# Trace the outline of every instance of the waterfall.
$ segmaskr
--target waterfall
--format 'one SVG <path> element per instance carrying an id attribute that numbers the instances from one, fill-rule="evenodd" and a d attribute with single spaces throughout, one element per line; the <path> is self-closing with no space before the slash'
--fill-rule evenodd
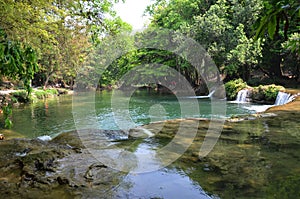
<path id="1" fill-rule="evenodd" d="M 247 102 L 247 99 L 249 92 L 247 89 L 242 89 L 244 90 L 240 90 L 237 95 L 237 97 L 235 101 L 239 103 L 243 103 Z"/>
<path id="2" fill-rule="evenodd" d="M 280 92 L 279 90 L 275 103 L 275 105 L 281 105 L 291 102 L 293 99 L 294 101 L 295 96 L 284 92 Z"/>

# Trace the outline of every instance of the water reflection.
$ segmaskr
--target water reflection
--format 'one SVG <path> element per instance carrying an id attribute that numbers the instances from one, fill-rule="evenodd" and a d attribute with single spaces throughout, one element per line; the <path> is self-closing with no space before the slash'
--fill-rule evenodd
<path id="1" fill-rule="evenodd" d="M 11 131 L 32 138 L 39 136 L 46 135 L 54 136 L 62 132 L 72 131 L 76 129 L 74 123 L 73 114 L 77 114 L 72 109 L 72 104 L 77 107 L 78 110 L 86 111 L 88 105 L 89 106 L 94 105 L 93 109 L 95 110 L 96 120 L 94 127 L 101 129 L 119 129 L 118 125 L 115 123 L 114 114 L 111 105 L 111 92 L 100 92 L 95 94 L 94 95 L 95 103 L 88 98 L 88 96 L 83 96 L 82 100 L 75 103 L 72 100 L 72 96 L 63 96 L 39 101 L 32 104 L 20 105 L 13 109 L 13 119 L 14 125 Z M 205 117 L 203 118 L 218 117 L 211 115 L 211 103 L 209 99 L 198 99 L 200 110 L 199 114 L 192 114 L 182 115 L 179 104 L 174 96 L 151 94 L 140 92 L 135 94 L 134 94 L 130 100 L 129 108 L 130 116 L 133 122 L 137 125 L 148 124 L 149 122 L 167 119 L 194 117 Z M 252 110 L 248 110 L 237 104 L 229 104 L 227 106 L 227 116 L 244 114 L 255 112 Z M 82 119 L 82 121 L 88 124 L 94 121 L 89 115 Z M 184 106 L 189 106 L 189 100 L 185 100 Z M 77 113 L 82 115 L 82 112 Z M 157 107 L 159 111 L 156 110 Z"/>
<path id="2" fill-rule="evenodd" d="M 118 147 L 131 151 L 135 155 L 140 158 L 139 160 L 133 169 L 119 185 L 115 191 L 116 198 L 162 198 L 166 199 L 181 198 L 194 198 L 205 199 L 212 198 L 201 187 L 199 183 L 190 178 L 185 171 L 184 171 L 179 167 L 172 165 L 162 168 L 161 167 L 165 162 L 160 158 L 156 158 L 158 150 L 168 142 L 163 142 L 159 139 L 153 138 L 149 138 L 145 140 L 132 140 L 124 141 L 118 144 Z M 157 170 L 153 169 L 156 166 L 158 166 Z M 138 172 L 143 171 L 145 172 Z"/>
<path id="3" fill-rule="evenodd" d="M 211 197 L 205 193 L 205 192 L 198 183 L 190 179 L 182 170 L 174 168 L 166 168 L 154 172 L 138 174 L 136 175 L 128 175 L 121 184 L 116 194 L 120 198 L 156 198 L 173 199 L 177 198 L 206 199 L 210 199 Z"/>

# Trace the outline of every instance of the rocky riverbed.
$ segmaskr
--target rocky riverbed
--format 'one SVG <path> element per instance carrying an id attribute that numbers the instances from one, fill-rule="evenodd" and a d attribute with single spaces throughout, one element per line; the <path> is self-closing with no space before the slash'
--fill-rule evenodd
<path id="1" fill-rule="evenodd" d="M 82 144 L 76 132 L 68 132 L 60 135 L 50 141 L 44 141 L 37 139 L 13 139 L 0 142 L 0 166 L 1 170 L 0 177 L 0 182 L 1 198 L 96 198 L 100 195 L 105 195 L 117 185 L 124 175 L 120 172 L 115 171 L 100 163 L 94 158 Z"/>
<path id="2" fill-rule="evenodd" d="M 142 130 L 131 131 L 134 136 L 126 138 L 127 133 L 118 131 L 84 130 L 84 138 L 75 131 L 61 134 L 49 141 L 44 141 L 37 139 L 14 138 L 0 141 L 0 184 L 1 198 L 125 198 L 118 191 L 119 185 L 129 173 L 115 170 L 100 162 L 92 155 L 86 146 L 99 147 L 99 135 L 108 139 L 104 142 L 109 142 L 113 145 L 132 151 L 138 149 L 139 145 L 144 142 L 156 143 L 157 148 L 164 146 L 172 140 L 181 126 L 181 135 L 187 135 L 192 131 L 191 127 L 197 125 L 197 133 L 191 145 L 181 157 L 171 165 L 184 171 L 195 183 L 199 183 L 204 190 L 214 197 L 227 198 L 292 198 L 300 194 L 298 187 L 300 183 L 300 172 L 299 168 L 300 160 L 300 127 L 299 96 L 294 103 L 268 110 L 272 114 L 261 114 L 247 117 L 241 120 L 237 119 L 229 120 L 224 124 L 222 133 L 217 143 L 208 156 L 199 159 L 199 150 L 209 127 L 210 120 L 198 119 L 172 120 L 150 124 L 143 127 L 155 134 L 150 136 Z M 181 139 L 183 144 L 189 140 Z"/>

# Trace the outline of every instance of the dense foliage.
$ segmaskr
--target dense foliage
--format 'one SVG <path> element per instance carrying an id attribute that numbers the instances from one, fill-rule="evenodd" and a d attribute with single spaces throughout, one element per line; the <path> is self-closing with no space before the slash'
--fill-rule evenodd
<path id="1" fill-rule="evenodd" d="M 5 42 L 15 41 L 16 43 L 11 45 L 11 50 L 6 57 L 15 57 L 16 65 L 20 65 L 19 62 L 31 63 L 35 62 L 34 69 L 36 69 L 36 63 L 39 67 L 39 71 L 29 69 L 29 66 L 22 67 L 34 73 L 34 79 L 32 83 L 36 86 L 42 85 L 46 87 L 50 81 L 52 83 L 60 83 L 64 85 L 72 85 L 78 69 L 93 46 L 100 42 L 100 35 L 106 35 L 118 33 L 120 27 L 125 26 L 129 27 L 117 17 L 114 17 L 115 14 L 112 9 L 112 4 L 118 0 L 86 0 L 64 1 L 58 0 L 26 1 L 0 0 L 0 27 L 5 34 Z M 23 74 L 23 71 L 12 71 L 14 67 L 2 66 L 8 69 L 8 71 L 0 71 L 2 75 L 9 76 L 14 76 L 13 73 Z M 16 56 L 14 48 L 24 52 L 24 58 Z M 27 60 L 31 58 L 36 60 Z"/>
<path id="2" fill-rule="evenodd" d="M 113 37 L 125 31 L 124 39 L 120 43 L 119 47 L 128 46 L 128 53 L 116 60 L 104 71 L 98 71 L 97 74 L 101 74 L 100 86 L 118 83 L 120 77 L 135 66 L 149 62 L 165 64 L 179 71 L 197 89 L 203 77 L 185 60 L 171 53 L 152 49 L 134 49 L 132 44 L 145 36 L 149 31 L 137 34 L 133 37 L 126 36 L 130 30 L 130 26 L 117 17 L 112 7 L 114 0 L 70 1 L 51 0 L 33 1 L 0 0 L 0 22 L 2 45 L 2 67 L 1 74 L 10 77 L 17 77 L 24 80 L 26 86 L 35 74 L 32 83 L 36 86 L 46 86 L 50 83 L 65 86 L 73 86 L 76 76 L 88 54 L 92 54 L 110 48 L 105 46 L 107 38 Z M 235 0 L 231 1 L 219 0 L 156 0 L 145 10 L 152 18 L 149 28 L 166 28 L 183 34 L 194 39 L 202 45 L 206 51 L 210 54 L 220 71 L 224 80 L 228 81 L 234 78 L 239 78 L 249 82 L 258 73 L 264 73 L 271 82 L 280 82 L 283 75 L 288 79 L 299 79 L 300 70 L 299 39 L 300 3 L 295 0 Z M 7 55 L 3 54 L 3 45 L 9 45 L 10 52 L 6 50 Z M 171 38 L 176 42 L 180 42 L 180 38 Z M 164 71 L 155 71 L 164 75 Z M 22 64 L 27 76 L 23 73 Z M 91 65 L 91 70 L 96 67 Z M 9 65 L 17 67 L 5 67 Z"/>
<path id="3" fill-rule="evenodd" d="M 299 10 L 300 2 L 295 0 L 283 0 L 279 1 L 269 0 L 237 0 L 231 1 L 219 0 L 215 1 L 193 0 L 189 1 L 181 0 L 173 0 L 167 1 L 161 0 L 157 0 L 156 3 L 149 7 L 148 12 L 154 17 L 150 26 L 156 26 L 173 29 L 187 34 L 201 43 L 213 58 L 220 70 L 226 77 L 225 81 L 235 78 L 241 78 L 247 82 L 258 69 L 274 81 L 284 75 L 295 79 L 299 78 L 299 25 L 300 12 Z"/>
<path id="4" fill-rule="evenodd" d="M 221 77 L 225 82 L 239 78 L 254 85 L 258 85 L 262 82 L 271 83 L 287 84 L 289 85 L 299 81 L 299 67 L 300 63 L 299 44 L 299 23 L 300 15 L 299 2 L 294 0 L 277 1 L 267 0 L 236 0 L 232 1 L 218 0 L 193 0 L 189 1 L 183 0 L 156 0 L 152 5 L 147 8 L 146 12 L 151 15 L 152 19 L 148 29 L 142 33 L 137 33 L 133 39 L 129 37 L 120 44 L 120 48 L 125 44 L 131 46 L 136 41 L 143 42 L 144 35 L 151 34 L 151 29 L 158 29 L 163 28 L 175 31 L 192 38 L 201 44 L 212 58 L 221 73 Z M 132 47 L 131 51 L 116 61 L 103 73 L 101 82 L 105 84 L 112 84 L 117 83 L 121 76 L 137 65 L 149 63 L 157 63 L 166 65 L 178 71 L 188 80 L 195 90 L 206 88 L 202 85 L 206 78 L 205 74 L 209 72 L 204 70 L 201 74 L 185 60 L 169 52 L 164 52 L 160 50 L 148 49 L 136 50 Z M 163 70 L 153 70 L 158 75 L 165 76 L 167 79 L 168 73 Z M 164 44 L 159 38 L 152 38 L 153 42 Z M 181 38 L 171 38 L 172 42 L 181 42 Z"/>
<path id="5" fill-rule="evenodd" d="M 229 100 L 235 100 L 237 95 L 239 91 L 244 89 L 247 88 L 247 83 L 246 83 L 241 79 L 235 79 L 237 80 L 232 80 L 226 83 L 225 85 L 225 89 L 228 101 Z"/>
<path id="6" fill-rule="evenodd" d="M 279 91 L 284 91 L 284 87 L 272 84 L 270 85 L 259 85 L 259 86 L 254 88 L 253 92 L 254 100 L 260 101 L 264 100 L 265 101 L 271 102 L 273 104 L 275 101 L 277 97 Z"/>
<path id="7" fill-rule="evenodd" d="M 277 97 L 279 91 L 284 91 L 285 89 L 284 87 L 273 84 L 267 85 L 261 85 L 254 87 L 252 87 L 248 86 L 246 82 L 245 82 L 241 79 L 235 79 L 237 80 L 232 80 L 226 83 L 225 84 L 225 88 L 228 101 L 229 100 L 235 100 L 237 96 L 239 91 L 245 89 L 249 90 L 251 94 L 249 96 L 253 101 L 258 102 L 262 102 L 267 103 L 274 104 L 275 101 Z"/>
<path id="8" fill-rule="evenodd" d="M 37 64 L 35 51 L 29 46 L 24 46 L 17 42 L 12 41 L 8 39 L 6 33 L 0 28 L 0 75 L 9 77 L 13 79 L 18 79 L 22 80 L 26 89 L 29 95 L 30 91 L 30 83 L 33 78 L 35 73 L 38 72 L 38 68 Z"/>

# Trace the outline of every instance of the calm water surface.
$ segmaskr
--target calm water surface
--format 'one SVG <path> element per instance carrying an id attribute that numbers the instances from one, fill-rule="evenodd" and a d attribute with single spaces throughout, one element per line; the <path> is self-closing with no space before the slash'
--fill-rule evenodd
<path id="1" fill-rule="evenodd" d="M 54 136 L 60 133 L 75 130 L 72 106 L 72 96 L 63 96 L 42 100 L 32 104 L 21 105 L 13 109 L 13 119 L 14 125 L 11 131 L 25 136 L 26 137 L 33 138 L 44 135 Z M 211 115 L 211 100 L 207 99 L 198 99 L 200 113 L 189 115 L 183 115 L 181 112 L 180 105 L 176 97 L 169 95 L 150 94 L 141 91 L 130 98 L 129 109 L 130 116 L 133 122 L 137 125 L 147 124 L 152 121 L 159 121 L 168 119 L 194 117 L 199 118 L 219 117 Z M 93 127 L 101 129 L 119 129 L 119 126 L 116 124 L 114 116 L 118 110 L 115 109 L 113 113 L 111 102 L 111 92 L 98 92 L 95 96 L 95 104 L 96 118 L 97 120 Z M 226 118 L 235 115 L 254 113 L 256 111 L 247 109 L 250 104 L 243 104 L 227 103 L 226 108 Z M 83 100 L 83 103 L 76 103 L 76 112 L 81 109 L 85 110 L 86 105 L 91 102 Z M 189 99 L 183 99 L 184 106 L 189 106 Z M 83 122 L 89 123 L 89 117 L 87 116 Z M 94 122 L 92 119 L 90 122 Z"/>

